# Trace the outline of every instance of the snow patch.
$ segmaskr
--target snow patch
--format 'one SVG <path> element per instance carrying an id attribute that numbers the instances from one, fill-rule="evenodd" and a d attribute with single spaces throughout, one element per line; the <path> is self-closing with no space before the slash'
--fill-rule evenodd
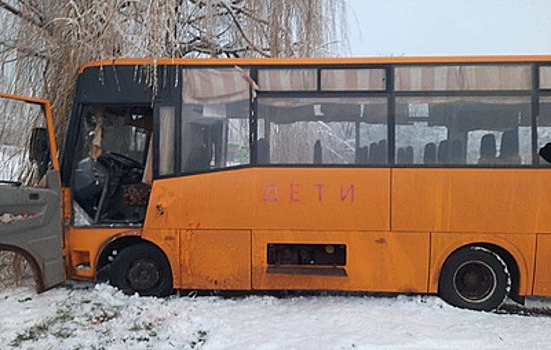
<path id="1" fill-rule="evenodd" d="M 303 296 L 299 297 L 249 296 L 242 298 L 204 297 L 172 297 L 164 299 L 127 296 L 110 286 L 103 284 L 82 287 L 77 285 L 54 289 L 39 295 L 28 289 L 0 292 L 0 348 L 69 349 L 281 349 L 445 349 L 488 348 L 515 349 L 524 347 L 545 349 L 551 340 L 551 317 L 530 317 L 479 312 L 457 309 L 432 296 L 406 296 L 388 297 L 366 296 Z M 551 300 L 538 299 L 539 307 L 551 308 Z"/>

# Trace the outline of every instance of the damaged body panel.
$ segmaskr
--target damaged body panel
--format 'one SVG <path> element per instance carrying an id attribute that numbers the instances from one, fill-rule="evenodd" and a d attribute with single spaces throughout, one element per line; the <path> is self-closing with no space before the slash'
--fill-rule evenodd
<path id="1" fill-rule="evenodd" d="M 47 188 L 38 188 L 8 184 L 0 185 L 0 196 L 2 200 L 0 204 L 0 250 L 12 250 L 25 256 L 33 270 L 38 291 L 48 289 L 63 282 L 64 278 L 62 252 L 60 204 L 58 174 L 57 170 L 47 174 Z"/>
<path id="2" fill-rule="evenodd" d="M 0 160 L 2 164 L 0 171 L 0 251 L 12 251 L 24 257 L 32 269 L 38 292 L 51 288 L 63 282 L 65 277 L 63 259 L 63 231 L 62 227 L 59 170 L 50 105 L 48 101 L 17 96 L 0 94 L 0 119 L 1 123 L 0 138 Z"/>

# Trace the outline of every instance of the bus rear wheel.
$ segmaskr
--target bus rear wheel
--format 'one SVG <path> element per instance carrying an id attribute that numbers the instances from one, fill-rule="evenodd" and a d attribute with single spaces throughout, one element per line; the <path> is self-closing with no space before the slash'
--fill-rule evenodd
<path id="1" fill-rule="evenodd" d="M 490 311 L 499 308 L 505 301 L 511 289 L 511 276 L 506 264 L 501 257 L 492 251 L 483 247 L 474 246 L 462 248 L 451 255 L 444 264 L 439 278 L 439 294 L 441 298 L 450 304 L 457 307 L 477 310 Z"/>
<path id="2" fill-rule="evenodd" d="M 146 243 L 138 243 L 122 250 L 113 262 L 109 272 L 110 283 L 114 286 L 118 288 L 126 294 L 132 294 L 137 293 L 142 296 L 154 296 L 161 297 L 168 296 L 171 292 L 173 287 L 172 282 L 172 274 L 168 260 L 162 251 L 154 245 Z"/>

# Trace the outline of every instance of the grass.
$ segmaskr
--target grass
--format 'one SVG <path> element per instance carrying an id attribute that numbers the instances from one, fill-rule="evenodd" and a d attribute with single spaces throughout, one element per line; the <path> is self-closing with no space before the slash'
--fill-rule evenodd
<path id="1" fill-rule="evenodd" d="M 35 341 L 42 337 L 44 337 L 50 328 L 53 322 L 53 319 L 48 319 L 35 325 L 31 327 L 24 332 L 17 335 L 15 339 L 9 345 L 16 347 L 20 347 L 23 342 L 30 341 Z"/>

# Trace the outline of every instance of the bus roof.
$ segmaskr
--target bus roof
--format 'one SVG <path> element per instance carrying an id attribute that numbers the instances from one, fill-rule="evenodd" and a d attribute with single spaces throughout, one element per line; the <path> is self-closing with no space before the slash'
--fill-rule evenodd
<path id="1" fill-rule="evenodd" d="M 326 65 L 337 64 L 341 65 L 354 64 L 404 64 L 425 63 L 429 64 L 436 63 L 501 63 L 528 62 L 540 62 L 551 61 L 551 55 L 516 55 L 512 56 L 436 56 L 414 57 L 346 57 L 324 58 L 156 58 L 129 58 L 109 59 L 91 62 L 87 63 L 80 67 L 79 74 L 88 68 L 101 66 L 118 65 L 149 65 L 153 64 L 162 65 L 261 65 Z"/>

